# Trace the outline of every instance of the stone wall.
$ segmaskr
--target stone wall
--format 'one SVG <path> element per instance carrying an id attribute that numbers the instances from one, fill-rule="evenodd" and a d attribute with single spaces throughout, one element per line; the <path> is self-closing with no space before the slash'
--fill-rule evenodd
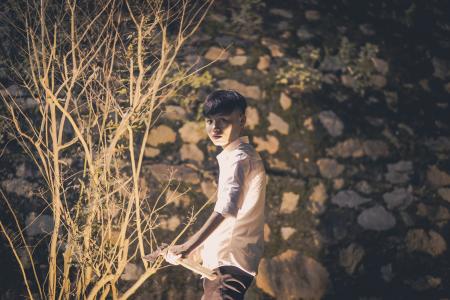
<path id="1" fill-rule="evenodd" d="M 184 99 L 175 99 L 164 107 L 162 116 L 149 134 L 145 165 L 146 179 L 142 186 L 156 187 L 167 179 L 167 169 L 175 169 L 176 179 L 182 183 L 181 191 L 192 188 L 185 196 L 169 191 L 165 200 L 172 203 L 164 213 L 160 233 L 171 237 L 180 228 L 192 205 L 199 206 L 214 190 L 217 177 L 216 149 L 207 139 L 199 113 L 200 105 L 206 94 L 217 88 L 236 89 L 249 100 L 247 134 L 264 159 L 269 178 L 267 197 L 265 234 L 266 248 L 257 278 L 246 299 L 436 299 L 450 294 L 448 249 L 450 210 L 450 64 L 447 21 L 445 17 L 446 6 L 393 3 L 384 6 L 379 1 L 338 1 L 290 1 L 283 3 L 251 1 L 218 1 L 201 30 L 190 42 L 182 57 L 185 63 L 199 68 L 216 61 L 198 75 L 201 84 L 193 86 Z M 137 299 L 198 299 L 202 291 L 198 276 L 172 266 L 158 274 L 141 289 Z M 36 186 L 32 181 L 35 171 L 25 161 L 15 163 L 3 172 L 2 189 L 25 199 Z M 45 215 L 28 230 L 31 235 L 52 225 Z M 131 283 L 142 269 L 138 264 L 131 264 L 124 279 Z M 28 220 L 37 217 L 33 211 L 23 216 Z M 199 220 L 197 227 L 207 217 L 208 211 Z"/>

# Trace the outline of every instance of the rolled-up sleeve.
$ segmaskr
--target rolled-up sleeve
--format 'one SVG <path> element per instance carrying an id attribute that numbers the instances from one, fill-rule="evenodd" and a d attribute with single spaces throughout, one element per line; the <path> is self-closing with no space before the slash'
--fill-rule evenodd
<path id="1" fill-rule="evenodd" d="M 233 162 L 228 166 L 226 168 L 225 174 L 220 175 L 218 191 L 217 200 L 214 210 L 215 211 L 225 216 L 236 216 L 240 205 L 239 201 L 243 193 L 246 174 L 247 174 L 249 169 L 248 164 L 249 164 L 248 159 L 243 158 Z"/>

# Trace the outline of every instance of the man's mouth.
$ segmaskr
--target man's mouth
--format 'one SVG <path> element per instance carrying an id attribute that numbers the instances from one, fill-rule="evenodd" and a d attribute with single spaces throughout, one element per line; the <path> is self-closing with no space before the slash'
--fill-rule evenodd
<path id="1" fill-rule="evenodd" d="M 215 134 L 214 134 L 213 137 L 214 139 L 218 139 L 223 135 Z"/>

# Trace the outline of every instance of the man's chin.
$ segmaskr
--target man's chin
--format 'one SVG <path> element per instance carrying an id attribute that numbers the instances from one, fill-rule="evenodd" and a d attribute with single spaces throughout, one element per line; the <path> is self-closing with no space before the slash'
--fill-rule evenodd
<path id="1" fill-rule="evenodd" d="M 212 141 L 215 146 L 222 147 L 225 145 L 226 145 L 226 141 L 225 141 L 221 139 L 216 139 L 218 140 L 212 140 Z"/>

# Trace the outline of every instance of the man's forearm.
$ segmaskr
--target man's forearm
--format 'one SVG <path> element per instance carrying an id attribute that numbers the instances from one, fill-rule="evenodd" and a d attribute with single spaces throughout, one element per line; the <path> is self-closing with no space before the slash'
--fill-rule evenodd
<path id="1" fill-rule="evenodd" d="M 192 251 L 200 245 L 218 226 L 223 220 L 224 216 L 214 211 L 198 232 L 193 235 L 186 243 L 188 247 L 187 251 L 188 253 Z"/>

